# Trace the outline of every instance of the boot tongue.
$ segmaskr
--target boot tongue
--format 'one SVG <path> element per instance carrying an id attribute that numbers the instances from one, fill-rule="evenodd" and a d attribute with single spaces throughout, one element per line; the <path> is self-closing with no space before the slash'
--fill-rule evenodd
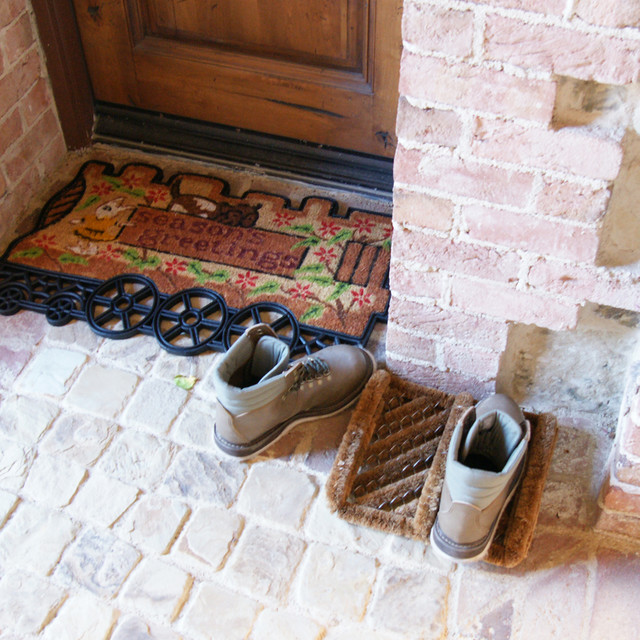
<path id="1" fill-rule="evenodd" d="M 251 363 L 251 378 L 255 380 L 259 383 L 271 378 L 283 372 L 289 366 L 290 351 L 288 345 L 280 339 L 269 336 L 263 336 L 258 341 L 256 345 Z"/>
<path id="2" fill-rule="evenodd" d="M 476 468 L 499 473 L 503 470 L 510 456 L 523 437 L 523 431 L 520 425 L 507 414 L 501 411 L 495 411 L 477 418 L 471 427 L 460 449 L 459 456 L 459 461 L 469 467 Z"/>

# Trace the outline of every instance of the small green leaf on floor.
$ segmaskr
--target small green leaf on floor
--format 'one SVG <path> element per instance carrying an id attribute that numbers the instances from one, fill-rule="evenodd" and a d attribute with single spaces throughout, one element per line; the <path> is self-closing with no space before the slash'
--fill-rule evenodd
<path id="1" fill-rule="evenodd" d="M 175 375 L 174 379 L 174 383 L 180 388 L 184 390 L 191 390 L 194 386 L 198 379 L 194 376 Z"/>

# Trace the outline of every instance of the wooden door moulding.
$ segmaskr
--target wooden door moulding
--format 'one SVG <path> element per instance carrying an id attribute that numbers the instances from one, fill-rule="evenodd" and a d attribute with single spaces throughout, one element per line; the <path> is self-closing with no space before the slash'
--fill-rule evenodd
<path id="1" fill-rule="evenodd" d="M 66 144 L 69 149 L 79 149 L 90 145 L 94 115 L 93 98 L 90 81 L 84 57 L 72 0 L 31 0 L 41 42 L 46 58 L 46 64 L 58 113 Z"/>

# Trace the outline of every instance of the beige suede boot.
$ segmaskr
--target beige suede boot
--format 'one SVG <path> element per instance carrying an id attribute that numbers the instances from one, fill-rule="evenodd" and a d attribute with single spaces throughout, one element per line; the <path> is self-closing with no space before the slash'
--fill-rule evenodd
<path id="1" fill-rule="evenodd" d="M 357 399 L 375 369 L 374 357 L 366 350 L 350 345 L 338 345 L 325 348 L 315 354 L 290 363 L 288 345 L 277 337 L 269 325 L 259 324 L 250 327 L 218 362 L 213 372 L 217 401 L 214 441 L 224 453 L 242 459 L 257 454 L 282 436 L 295 425 L 314 419 L 332 415 L 344 409 Z"/>

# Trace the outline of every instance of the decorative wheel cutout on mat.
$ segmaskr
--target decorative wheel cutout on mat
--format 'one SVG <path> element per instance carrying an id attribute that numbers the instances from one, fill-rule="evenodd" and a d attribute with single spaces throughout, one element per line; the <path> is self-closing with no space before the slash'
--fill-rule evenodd
<path id="1" fill-rule="evenodd" d="M 123 339 L 133 336 L 152 317 L 159 300 L 159 293 L 154 283 L 148 278 L 135 274 L 125 274 L 108 280 L 98 287 L 90 296 L 87 302 L 87 320 L 93 330 L 101 336 L 114 339 Z"/>
<path id="2" fill-rule="evenodd" d="M 264 323 L 269 324 L 278 335 L 282 339 L 292 347 L 299 341 L 299 324 L 294 314 L 284 305 L 268 302 L 259 302 L 242 309 L 232 316 L 225 328 L 223 339 L 224 348 L 228 350 L 235 340 L 245 332 L 247 328 L 255 324 Z"/>
<path id="3" fill-rule="evenodd" d="M 50 298 L 48 302 L 45 314 L 47 321 L 52 325 L 57 327 L 65 325 L 73 319 L 74 313 L 82 309 L 82 297 L 76 294 L 66 293 L 61 293 Z"/>
<path id="4" fill-rule="evenodd" d="M 161 304 L 154 318 L 153 326 L 155 335 L 162 346 L 168 351 L 177 355 L 196 355 L 206 350 L 218 337 L 226 322 L 228 313 L 224 299 L 218 294 L 210 290 L 202 288 L 192 288 L 171 296 Z"/>
<path id="5" fill-rule="evenodd" d="M 20 310 L 22 302 L 28 299 L 27 289 L 23 286 L 16 284 L 9 284 L 0 288 L 0 315 L 10 316 L 16 313 Z"/>

